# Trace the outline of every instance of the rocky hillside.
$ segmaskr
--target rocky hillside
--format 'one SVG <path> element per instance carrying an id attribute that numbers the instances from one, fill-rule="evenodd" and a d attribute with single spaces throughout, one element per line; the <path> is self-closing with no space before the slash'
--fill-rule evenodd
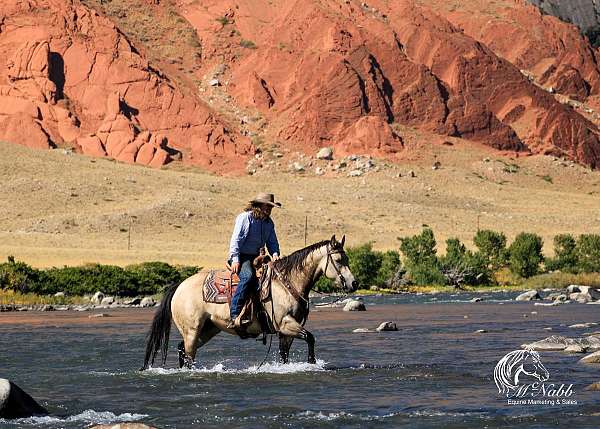
<path id="1" fill-rule="evenodd" d="M 222 173 L 241 172 L 254 152 L 285 157 L 297 152 L 312 153 L 322 146 L 333 146 L 336 157 L 361 152 L 397 161 L 418 148 L 408 142 L 440 144 L 454 138 L 466 139 L 504 151 L 556 155 L 596 168 L 600 160 L 599 71 L 596 52 L 574 27 L 546 14 L 523 0 L 476 1 L 408 0 L 397 1 L 311 0 L 225 0 L 217 2 L 182 0 L 6 0 L 0 9 L 0 139 L 42 148 L 67 145 L 88 155 L 113 157 L 120 161 L 159 166 L 175 158 Z M 419 142 L 419 135 L 436 137 Z"/>
<path id="2" fill-rule="evenodd" d="M 557 17 L 564 21 L 572 23 L 576 25 L 585 33 L 600 26 L 600 1 L 596 0 L 529 0 L 529 2 L 539 7 L 543 12 Z"/>

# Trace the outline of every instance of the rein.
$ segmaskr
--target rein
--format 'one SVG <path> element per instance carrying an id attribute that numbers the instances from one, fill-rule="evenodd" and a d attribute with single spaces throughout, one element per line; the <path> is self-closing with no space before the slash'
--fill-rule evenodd
<path id="1" fill-rule="evenodd" d="M 301 322 L 302 326 L 306 323 L 310 309 L 310 303 L 308 297 L 303 297 L 281 272 L 280 270 L 275 267 L 275 260 L 269 263 L 272 270 L 269 280 L 269 284 L 272 280 L 272 274 L 275 274 L 286 289 L 298 303 L 305 303 L 306 307 L 306 314 Z M 327 250 L 327 259 L 324 273 L 326 273 L 330 261 L 335 270 L 342 287 L 346 288 L 346 282 L 339 268 L 335 263 L 332 257 L 333 254 L 338 254 L 343 253 L 343 250 Z M 279 332 L 278 326 L 275 326 L 275 318 L 273 297 L 271 295 L 271 322 L 276 332 Z M 273 334 L 270 334 L 269 345 L 264 359 L 256 369 L 260 369 L 267 360 L 271 350 L 272 340 Z M 333 302 L 339 301 L 344 296 L 342 296 Z M 265 344 L 265 338 L 263 335 L 263 344 Z"/>

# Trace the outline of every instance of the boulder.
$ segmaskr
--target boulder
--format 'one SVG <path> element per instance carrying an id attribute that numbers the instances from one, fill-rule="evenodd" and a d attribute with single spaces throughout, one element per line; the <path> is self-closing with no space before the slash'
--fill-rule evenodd
<path id="1" fill-rule="evenodd" d="M 531 290 L 529 291 L 521 294 L 514 299 L 517 301 L 523 301 L 540 300 L 541 298 L 537 290 Z"/>
<path id="2" fill-rule="evenodd" d="M 588 350 L 586 348 L 579 344 L 572 344 L 568 346 L 562 351 L 569 353 L 584 353 Z"/>
<path id="3" fill-rule="evenodd" d="M 101 301 L 101 303 L 99 304 L 107 306 L 112 304 L 115 302 L 115 298 L 112 296 L 105 296 Z"/>
<path id="4" fill-rule="evenodd" d="M 28 394 L 15 384 L 9 380 L 0 378 L 0 418 L 8 419 L 23 418 L 39 415 L 47 415 L 48 413 L 46 409 L 40 405 Z"/>
<path id="5" fill-rule="evenodd" d="M 349 300 L 345 305 L 343 309 L 343 311 L 366 311 L 366 308 L 363 301 L 361 300 Z"/>
<path id="6" fill-rule="evenodd" d="M 124 304 L 127 305 L 133 306 L 142 304 L 141 303 L 142 299 L 138 297 L 134 298 L 127 300 L 124 301 Z"/>
<path id="7" fill-rule="evenodd" d="M 145 308 L 146 307 L 153 307 L 156 303 L 156 301 L 151 297 L 146 297 L 142 299 L 140 303 L 140 306 Z"/>
<path id="8" fill-rule="evenodd" d="M 63 298 L 65 297 L 65 293 L 63 292 L 58 292 L 54 294 L 54 297 L 59 298 Z"/>
<path id="9" fill-rule="evenodd" d="M 100 305 L 105 296 L 102 292 L 98 291 L 91 297 L 90 302 L 95 305 Z"/>
<path id="10" fill-rule="evenodd" d="M 332 160 L 333 158 L 333 149 L 330 147 L 323 147 L 317 152 L 316 157 L 317 159 Z"/>
<path id="11" fill-rule="evenodd" d="M 386 322 L 382 322 L 376 329 L 378 332 L 385 331 L 399 331 L 395 322 L 388 321 Z"/>
<path id="12" fill-rule="evenodd" d="M 525 348 L 529 348 L 536 351 L 561 351 L 567 348 L 569 345 L 576 344 L 575 340 L 561 336 L 550 336 L 550 337 L 528 344 L 523 344 L 522 347 Z"/>
<path id="13" fill-rule="evenodd" d="M 600 351 L 596 351 L 582 358 L 579 362 L 584 363 L 592 364 L 596 364 L 600 363 Z"/>
<path id="14" fill-rule="evenodd" d="M 567 294 L 569 295 L 577 293 L 587 295 L 589 299 L 595 301 L 600 299 L 600 292 L 596 289 L 589 286 L 579 285 L 571 285 L 567 287 Z"/>
<path id="15" fill-rule="evenodd" d="M 470 302 L 479 302 L 483 300 L 483 298 L 479 297 L 475 297 L 471 299 Z"/>
<path id="16" fill-rule="evenodd" d="M 581 323 L 570 325 L 569 328 L 574 328 L 579 329 L 592 327 L 598 325 L 598 323 L 593 322 L 590 322 L 586 323 Z"/>
<path id="17" fill-rule="evenodd" d="M 567 296 L 560 292 L 552 292 L 554 293 L 550 293 L 543 298 L 546 300 L 553 300 L 557 299 L 561 295 L 566 297 Z"/>

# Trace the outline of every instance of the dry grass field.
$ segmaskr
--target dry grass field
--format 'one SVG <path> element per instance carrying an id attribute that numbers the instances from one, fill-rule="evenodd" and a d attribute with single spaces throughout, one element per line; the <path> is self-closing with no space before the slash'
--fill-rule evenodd
<path id="1" fill-rule="evenodd" d="M 511 240 L 520 231 L 536 232 L 544 237 L 546 254 L 552 253 L 552 237 L 558 233 L 600 233 L 600 173 L 563 161 L 541 156 L 510 158 L 477 145 L 462 142 L 455 146 L 431 145 L 422 148 L 409 160 L 386 167 L 376 160 L 381 169 L 359 177 L 335 176 L 320 177 L 285 172 L 233 178 L 220 177 L 176 163 L 160 170 L 117 163 L 106 159 L 93 159 L 62 150 L 40 151 L 0 142 L 0 172 L 2 187 L 0 207 L 0 259 L 10 255 L 38 267 L 58 266 L 97 262 L 124 265 L 136 262 L 155 260 L 208 267 L 223 266 L 226 257 L 230 233 L 235 216 L 257 191 L 272 191 L 285 207 L 273 214 L 284 254 L 304 246 L 304 217 L 308 215 L 308 244 L 338 234 L 346 234 L 349 246 L 372 241 L 376 249 L 398 249 L 397 237 L 418 233 L 425 224 L 433 228 L 441 251 L 446 238 L 456 236 L 472 247 L 471 239 L 478 227 L 504 231 Z M 433 171 L 432 165 L 437 159 L 442 167 Z M 416 177 L 406 174 L 412 170 Z"/>

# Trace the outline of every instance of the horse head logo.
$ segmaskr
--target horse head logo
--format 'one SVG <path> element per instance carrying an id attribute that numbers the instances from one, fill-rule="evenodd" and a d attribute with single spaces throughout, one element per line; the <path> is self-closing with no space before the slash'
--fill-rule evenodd
<path id="1" fill-rule="evenodd" d="M 549 374 L 547 370 L 540 361 L 539 353 L 530 349 L 512 351 L 504 356 L 497 364 L 494 371 L 494 378 L 500 394 L 508 394 L 517 389 L 522 378 L 529 377 L 533 378 L 541 382 L 548 380 Z"/>

